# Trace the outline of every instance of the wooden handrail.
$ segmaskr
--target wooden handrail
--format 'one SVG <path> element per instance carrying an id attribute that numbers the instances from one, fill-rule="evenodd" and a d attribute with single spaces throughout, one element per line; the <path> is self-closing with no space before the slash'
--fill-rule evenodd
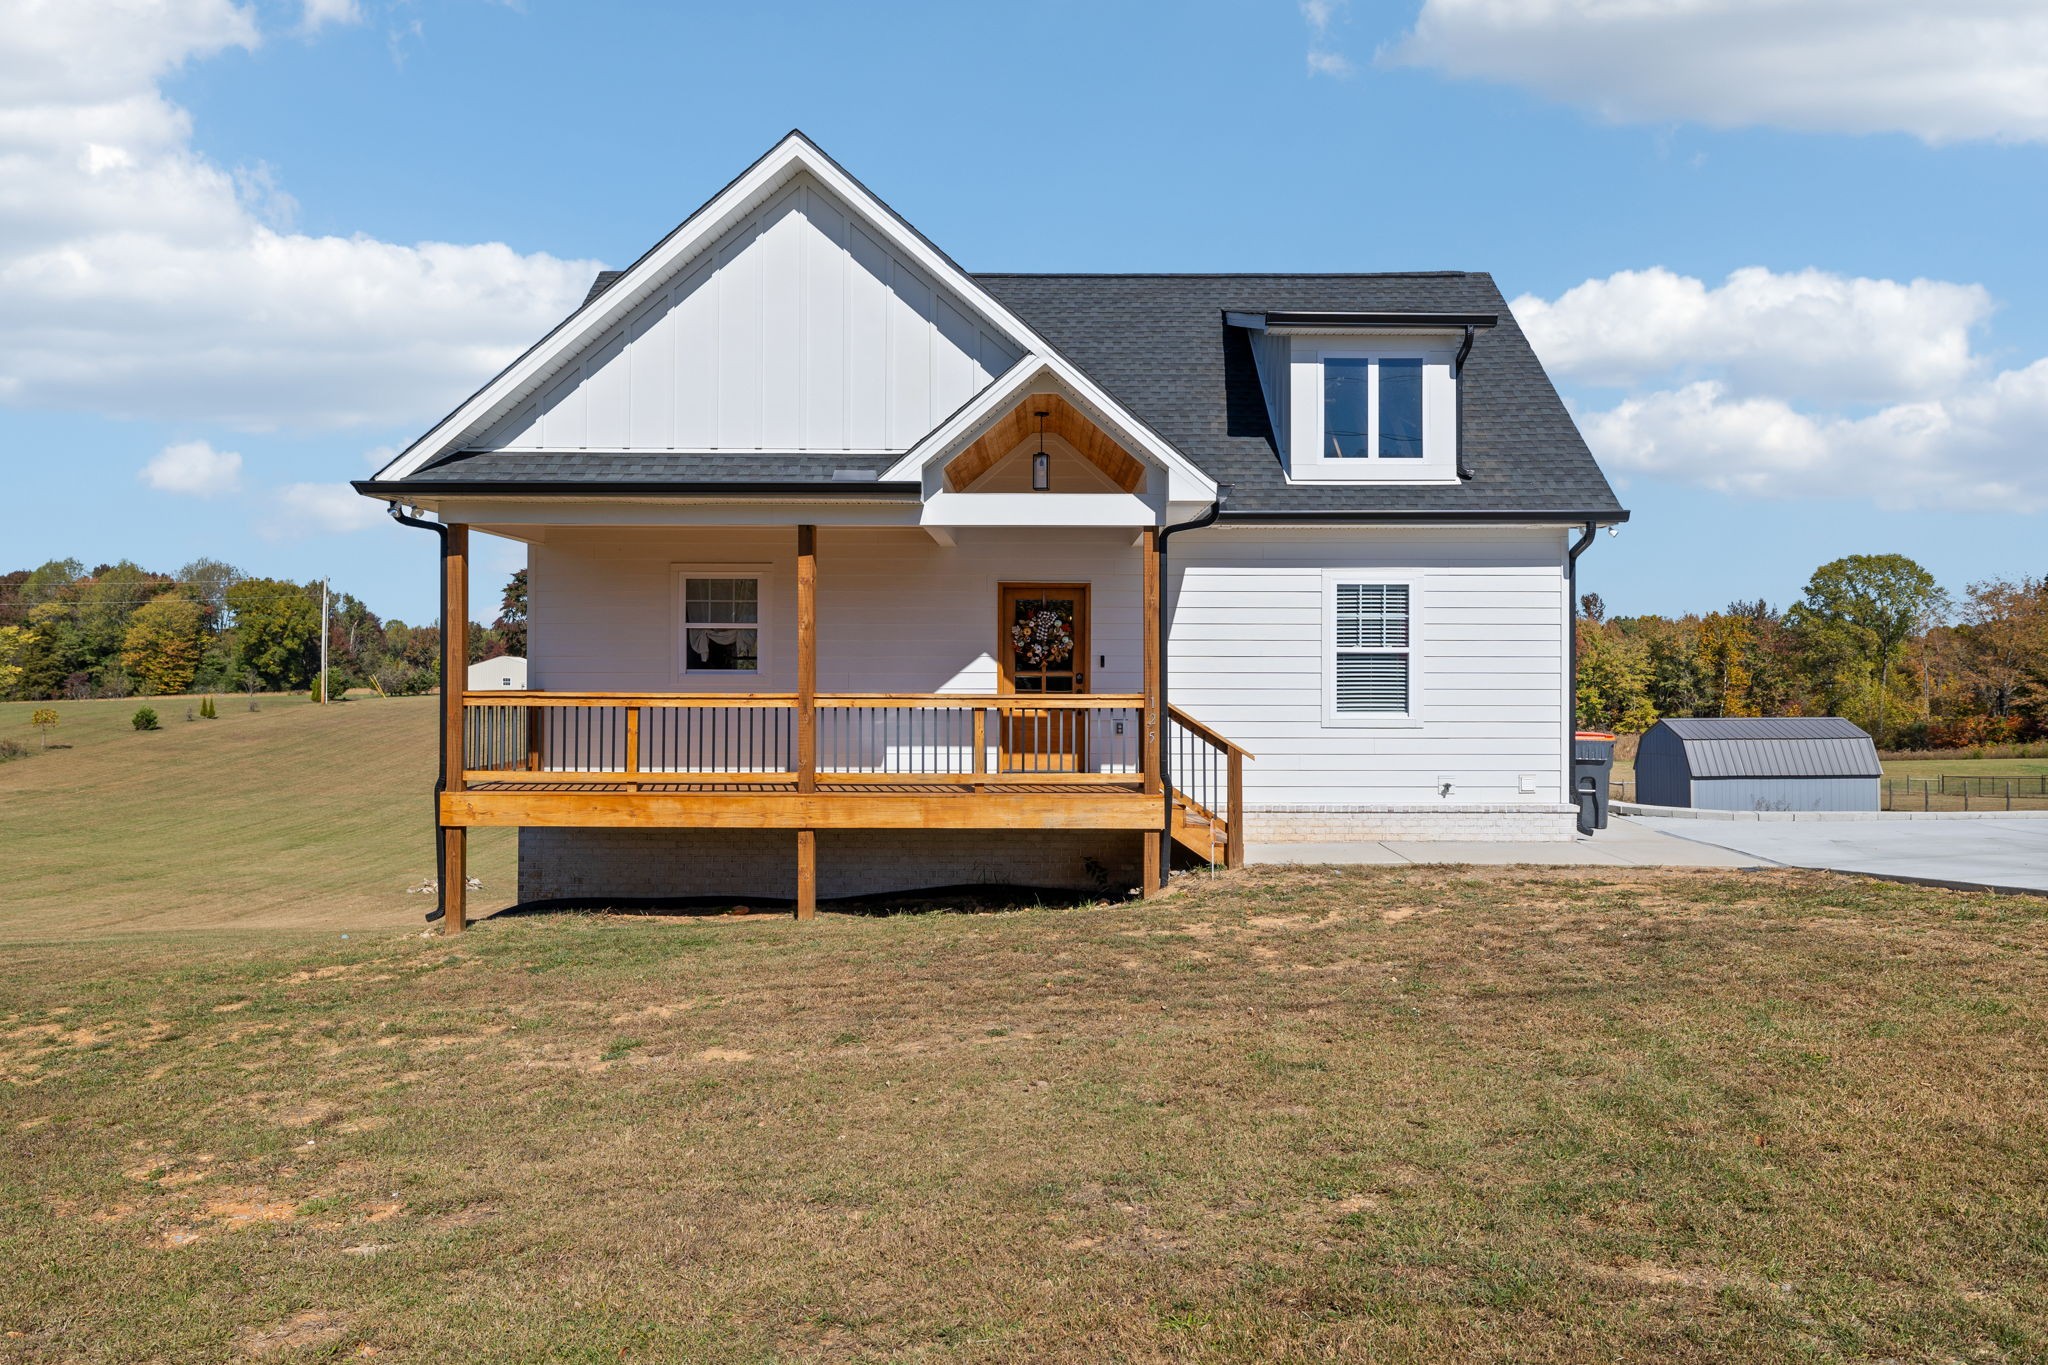
<path id="1" fill-rule="evenodd" d="M 1256 756 L 1211 728 L 1185 713 L 1177 706 L 1169 708 L 1171 718 L 1183 728 L 1214 745 L 1236 754 L 1248 760 L 1254 760 Z"/>
<path id="2" fill-rule="evenodd" d="M 576 707 L 616 707 L 639 706 L 672 707 L 784 707 L 796 705 L 796 694 L 792 693 L 661 693 L 512 690 L 508 689 L 466 693 L 463 698 L 465 707 L 501 705 Z"/>
<path id="3" fill-rule="evenodd" d="M 1006 709 L 1122 709 L 1143 706 L 1143 697 L 1138 694 L 979 694 L 959 693 L 923 694 L 863 693 L 820 693 L 817 698 L 819 706 L 860 707 L 926 707 L 952 709 L 983 708 Z"/>
<path id="4" fill-rule="evenodd" d="M 631 707 L 708 708 L 729 707 L 795 707 L 796 693 L 653 693 L 508 690 L 466 693 L 462 703 L 469 708 L 495 706 L 626 708 Z M 816 702 L 821 707 L 900 707 L 1026 709 L 1123 709 L 1143 706 L 1142 694 L 1101 694 L 857 693 L 817 693 Z"/>

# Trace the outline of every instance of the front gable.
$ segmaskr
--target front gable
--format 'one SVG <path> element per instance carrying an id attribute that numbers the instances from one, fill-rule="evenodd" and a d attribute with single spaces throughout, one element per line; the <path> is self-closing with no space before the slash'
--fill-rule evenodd
<path id="1" fill-rule="evenodd" d="M 733 451 L 901 453 L 1020 359 L 1023 349 L 958 291 L 940 283 L 808 171 L 801 171 L 762 206 L 729 228 L 631 312 L 581 345 L 537 392 L 467 445 L 480 450 Z"/>

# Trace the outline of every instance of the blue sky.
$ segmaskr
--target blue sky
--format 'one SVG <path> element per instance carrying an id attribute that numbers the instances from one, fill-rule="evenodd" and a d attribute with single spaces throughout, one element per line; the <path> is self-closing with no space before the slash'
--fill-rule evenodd
<path id="1" fill-rule="evenodd" d="M 649 5 L 485 0 L 168 0 L 136 10 L 121 0 L 1 0 L 0 147 L 0 229 L 0 452 L 10 493 L 0 546 L 6 568 L 63 555 L 173 567 L 202 554 L 301 580 L 328 574 L 388 615 L 432 615 L 430 539 L 388 527 L 338 489 L 417 434 L 575 302 L 595 266 L 627 263 L 793 125 L 801 127 L 970 270 L 1491 270 L 1517 307 L 1636 519 L 1584 563 L 1585 583 L 1622 611 L 1710 609 L 1736 598 L 1791 599 L 1819 561 L 1860 550 L 1913 554 L 1948 583 L 2042 571 L 2036 543 L 2048 497 L 2048 327 L 2038 241 L 2048 188 L 2048 25 L 2025 0 L 1956 0 L 1956 28 L 1915 29 L 1905 0 L 1782 0 L 1766 27 L 1753 0 L 1704 0 L 1670 21 L 1630 19 L 1608 0 L 1130 5 Z M 484 551 L 485 581 L 521 562 L 517 546 Z M 1836 42 L 1846 15 L 1863 41 Z"/>

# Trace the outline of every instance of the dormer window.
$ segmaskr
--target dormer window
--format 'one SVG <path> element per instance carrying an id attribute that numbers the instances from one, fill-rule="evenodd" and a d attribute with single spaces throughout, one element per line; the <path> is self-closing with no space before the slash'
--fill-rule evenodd
<path id="1" fill-rule="evenodd" d="M 1416 357 L 1355 358 L 1330 356 L 1323 363 L 1323 459 L 1420 459 L 1424 458 L 1423 361 Z"/>
<path id="2" fill-rule="evenodd" d="M 1454 344 L 1420 337 L 1297 335 L 1289 337 L 1289 420 L 1285 443 L 1289 478 L 1302 482 L 1449 482 L 1456 479 L 1457 410 Z"/>

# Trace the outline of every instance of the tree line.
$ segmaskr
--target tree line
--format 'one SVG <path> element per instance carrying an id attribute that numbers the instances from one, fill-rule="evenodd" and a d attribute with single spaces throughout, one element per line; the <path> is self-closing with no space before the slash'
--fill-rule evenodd
<path id="1" fill-rule="evenodd" d="M 2048 577 L 1984 580 L 1952 596 L 1917 562 L 1900 555 L 1857 555 L 1815 569 L 1800 599 L 1780 611 L 1759 599 L 1701 615 L 1608 617 L 1597 593 L 1582 597 L 1578 625 L 1580 726 L 1634 734 L 1663 717 L 1805 715 L 1842 715 L 1866 729 L 1886 748 L 1965 748 L 2048 738 Z"/>
<path id="2" fill-rule="evenodd" d="M 169 574 L 153 571 L 126 560 L 89 569 L 73 558 L 0 575 L 0 698 L 30 700 L 264 690 L 304 690 L 315 682 L 320 666 L 321 585 L 245 575 L 228 563 L 202 557 Z M 337 697 L 350 687 L 368 687 L 387 695 L 419 694 L 440 685 L 440 628 L 382 619 L 353 594 L 330 589 L 327 692 Z M 505 587 L 498 617 L 491 625 L 468 624 L 470 660 L 525 653 L 526 575 L 521 569 Z"/>

